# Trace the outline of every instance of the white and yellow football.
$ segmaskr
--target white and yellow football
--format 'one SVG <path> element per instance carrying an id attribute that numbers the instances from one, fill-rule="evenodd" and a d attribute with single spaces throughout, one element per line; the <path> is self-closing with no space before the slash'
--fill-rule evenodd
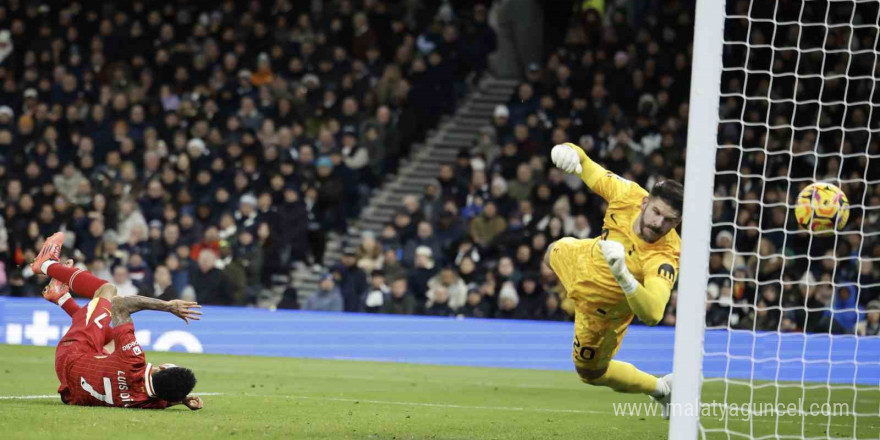
<path id="1" fill-rule="evenodd" d="M 799 193 L 795 208 L 795 215 L 800 227 L 817 234 L 829 234 L 836 230 L 842 230 L 847 223 L 849 216 L 849 202 L 844 192 L 837 186 L 826 183 L 814 183 L 807 186 Z"/>

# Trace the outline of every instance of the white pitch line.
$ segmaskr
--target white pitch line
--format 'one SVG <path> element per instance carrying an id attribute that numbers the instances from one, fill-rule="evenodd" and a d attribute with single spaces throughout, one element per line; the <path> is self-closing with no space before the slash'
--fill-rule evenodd
<path id="1" fill-rule="evenodd" d="M 461 409 L 494 410 L 500 411 L 523 412 L 580 414 L 610 415 L 621 416 L 611 411 L 605 411 L 570 409 L 537 408 L 500 406 L 463 405 L 457 404 L 376 400 L 370 399 L 344 398 L 295 395 L 283 395 L 243 393 L 238 395 L 253 397 L 280 398 L 294 400 L 310 400 L 355 403 L 366 403 L 384 405 Z M 0 396 L 0 400 L 20 400 L 58 398 L 58 395 L 33 395 L 29 396 Z M 851 427 L 852 425 L 829 423 L 817 423 L 805 421 L 806 425 L 841 427 Z M 781 420 L 767 420 L 753 419 L 765 423 L 776 422 L 786 424 L 801 424 L 797 421 Z M 227 393 L 209 392 L 193 394 L 199 396 L 221 396 Z"/>
<path id="2" fill-rule="evenodd" d="M 459 409 L 472 409 L 495 410 L 525 412 L 569 413 L 584 414 L 611 414 L 610 412 L 602 411 L 567 409 L 534 408 L 518 407 L 496 406 L 482 406 L 439 403 L 412 402 L 390 401 L 348 398 L 317 397 L 313 396 L 289 395 L 267 395 L 248 393 L 242 394 L 249 397 L 262 397 L 279 398 L 301 400 L 312 400 L 346 402 L 352 403 L 359 402 L 377 404 L 405 406 L 414 406 Z M 58 394 L 54 395 L 7 396 L 0 396 L 0 400 L 21 400 L 58 398 Z M 216 396 L 223 395 L 223 393 L 207 392 L 209 393 L 194 393 L 194 395 L 201 396 Z"/>
<path id="3" fill-rule="evenodd" d="M 584 414 L 607 415 L 622 417 L 641 417 L 641 415 L 625 415 L 617 414 L 612 411 L 605 411 L 570 409 L 533 408 L 523 407 L 493 406 L 465 405 L 442 403 L 410 402 L 400 401 L 389 401 L 366 399 L 309 396 L 295 395 L 265 395 L 249 393 L 244 393 L 243 396 L 254 397 L 276 397 L 294 400 L 306 400 L 329 401 L 353 403 L 366 403 L 386 405 L 462 409 L 491 410 L 521 412 Z M 853 425 L 829 423 L 823 423 L 804 421 L 806 425 L 841 427 L 850 427 Z M 777 422 L 785 424 L 801 424 L 797 421 L 779 420 Z M 765 420 L 755 419 L 756 422 L 772 423 L 778 420 Z M 650 412 L 644 415 L 650 417 Z M 660 416 L 659 411 L 655 414 Z"/>
<path id="4" fill-rule="evenodd" d="M 389 401 L 365 399 L 324 397 L 293 395 L 266 395 L 246 393 L 244 395 L 250 397 L 277 397 L 294 400 L 309 400 L 330 401 L 354 403 L 366 403 L 390 405 L 405 406 L 413 406 L 458 409 L 472 409 L 493 410 L 525 412 L 566 413 L 585 414 L 612 414 L 609 412 L 603 411 L 568 409 L 533 408 L 521 407 L 495 406 L 464 405 L 443 403 L 414 402 L 394 401 Z"/>
<path id="5" fill-rule="evenodd" d="M 413 406 L 443 408 L 462 409 L 473 409 L 525 412 L 567 413 L 586 414 L 605 414 L 608 412 L 589 410 L 565 409 L 535 408 L 498 406 L 465 405 L 442 403 L 408 402 L 389 401 L 366 399 L 339 398 L 299 396 L 288 396 L 292 399 L 319 400 L 346 402 L 354 403 L 359 402 L 378 404 L 404 406 Z"/>

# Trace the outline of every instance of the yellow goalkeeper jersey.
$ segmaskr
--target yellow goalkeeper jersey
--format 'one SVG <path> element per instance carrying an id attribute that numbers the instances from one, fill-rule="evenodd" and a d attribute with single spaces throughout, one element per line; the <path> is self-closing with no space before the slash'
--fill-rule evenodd
<path id="1" fill-rule="evenodd" d="M 678 273 L 680 250 L 680 238 L 676 231 L 672 230 L 654 243 L 643 241 L 633 230 L 633 225 L 640 215 L 642 200 L 650 194 L 636 183 L 622 178 L 606 170 L 594 162 L 577 146 L 570 144 L 579 153 L 583 170 L 581 177 L 590 189 L 608 202 L 600 238 L 579 240 L 570 237 L 556 242 L 550 256 L 551 266 L 571 298 L 591 311 L 612 319 L 629 320 L 635 312 L 641 320 L 655 325 L 661 318 Z M 626 263 L 629 270 L 642 287 L 627 297 L 611 273 L 598 245 L 598 239 L 614 240 L 622 244 L 626 251 Z"/>

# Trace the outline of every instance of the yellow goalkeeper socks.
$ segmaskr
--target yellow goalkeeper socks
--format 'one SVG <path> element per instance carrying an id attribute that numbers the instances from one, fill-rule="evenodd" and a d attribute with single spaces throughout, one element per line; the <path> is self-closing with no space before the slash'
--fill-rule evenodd
<path id="1" fill-rule="evenodd" d="M 589 381 L 590 384 L 600 386 L 606 386 L 623 393 L 641 393 L 649 395 L 654 395 L 658 393 L 658 378 L 652 375 L 639 370 L 631 364 L 626 362 L 612 360 L 604 374 L 596 379 Z"/>

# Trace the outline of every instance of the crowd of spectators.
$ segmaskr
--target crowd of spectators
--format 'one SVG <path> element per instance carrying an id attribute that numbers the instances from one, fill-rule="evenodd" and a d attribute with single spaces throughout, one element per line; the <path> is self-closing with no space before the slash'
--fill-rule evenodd
<path id="1" fill-rule="evenodd" d="M 483 5 L 442 12 L 419 24 L 396 1 L 339 1 L 321 20 L 301 13 L 294 2 L 280 0 L 262 9 L 256 1 L 243 10 L 232 0 L 200 7 L 167 5 L 155 10 L 145 1 L 95 11 L 75 2 L 61 11 L 30 4 L 0 6 L 0 50 L 3 102 L 12 104 L 0 108 L 0 178 L 3 182 L 5 291 L 14 295 L 37 295 L 41 280 L 21 268 L 48 233 L 67 227 L 74 258 L 127 291 L 172 297 L 190 292 L 204 304 L 248 304 L 298 262 L 320 265 L 327 231 L 343 233 L 371 191 L 440 114 L 452 111 L 471 74 L 483 71 L 496 42 Z M 563 45 L 528 67 L 508 104 L 498 106 L 471 148 L 464 148 L 420 197 L 411 196 L 378 234 L 365 233 L 336 266 L 321 270 L 319 289 L 302 306 L 314 310 L 553 320 L 572 320 L 573 306 L 541 259 L 548 244 L 564 236 L 595 237 L 600 231 L 606 203 L 577 180 L 548 165 L 549 148 L 573 140 L 604 167 L 647 188 L 663 178 L 683 181 L 693 34 L 693 0 L 670 0 L 630 15 L 625 7 L 575 11 Z M 725 52 L 721 118 L 718 150 L 706 320 L 710 327 L 844 333 L 880 331 L 879 314 L 862 311 L 879 308 L 880 251 L 875 230 L 880 202 L 880 175 L 878 141 L 869 137 L 871 81 L 803 78 L 799 87 L 789 75 L 770 78 L 761 71 L 871 75 L 871 59 L 817 50 L 802 57 L 795 51 L 729 45 Z M 848 227 L 838 238 L 816 238 L 800 231 L 785 206 L 809 180 L 838 182 L 854 204 Z M 725 23 L 727 40 L 792 46 L 847 41 L 847 28 L 805 27 L 801 35 L 740 17 Z M 872 23 L 878 6 L 859 3 L 857 11 L 826 13 L 813 4 L 799 18 L 793 5 L 779 6 L 776 18 L 850 20 L 854 14 Z M 729 13 L 771 19 L 774 11 L 747 1 L 730 1 Z M 662 325 L 674 325 L 677 292 L 673 292 Z M 872 47 L 871 34 L 853 32 L 852 44 Z M 791 105 L 792 98 L 828 102 L 824 105 Z M 280 307 L 297 307 L 295 295 L 286 295 Z"/>
<path id="2" fill-rule="evenodd" d="M 579 143 L 590 156 L 614 172 L 647 188 L 666 177 L 682 181 L 690 68 L 689 57 L 692 29 L 692 4 L 669 2 L 637 23 L 628 19 L 625 9 L 609 10 L 605 16 L 590 8 L 575 15 L 564 45 L 546 56 L 546 62 L 529 64 L 508 103 L 497 106 L 471 148 L 461 148 L 456 163 L 442 165 L 436 182 L 425 187 L 423 196 L 404 199 L 404 207 L 378 235 L 366 233 L 359 248 L 347 251 L 333 279 L 324 280 L 320 295 L 339 295 L 344 311 L 418 312 L 430 315 L 557 320 L 572 320 L 574 307 L 542 259 L 548 244 L 563 237 L 596 237 L 600 232 L 606 204 L 575 176 L 566 176 L 548 162 L 551 146 L 568 141 Z"/>
<path id="3" fill-rule="evenodd" d="M 267 2 L 152 2 L 136 0 L 129 2 L 3 2 L 0 7 L 0 165 L 2 223 L 0 227 L 0 293 L 15 296 L 38 296 L 46 280 L 26 268 L 48 234 L 66 229 L 65 255 L 118 286 L 122 295 L 143 293 L 159 297 L 193 297 L 203 304 L 254 304 L 270 289 L 289 286 L 291 267 L 321 264 L 328 233 L 343 233 L 366 201 L 371 189 L 396 169 L 398 159 L 466 92 L 468 80 L 486 69 L 487 55 L 494 50 L 495 36 L 487 22 L 486 5 L 471 5 L 455 10 L 455 20 L 433 20 L 437 6 L 400 0 L 323 1 L 320 16 L 310 12 L 314 2 L 283 0 Z M 296 306 L 296 292 L 287 292 L 281 306 Z"/>
<path id="4" fill-rule="evenodd" d="M 736 16 L 725 23 L 726 48 L 723 63 L 721 117 L 713 215 L 707 325 L 748 329 L 877 335 L 880 330 L 880 239 L 876 226 L 880 212 L 880 143 L 869 135 L 878 121 L 865 97 L 872 96 L 874 61 L 863 56 L 875 49 L 876 33 L 856 25 L 880 18 L 880 4 L 849 5 L 787 4 L 775 10 L 767 3 L 738 1 L 727 4 L 729 13 Z M 816 180 L 840 186 L 852 206 L 849 222 L 840 235 L 815 236 L 801 230 L 786 203 L 793 204 L 800 190 Z M 763 19 L 803 23 L 796 28 L 776 29 L 762 25 L 749 26 Z M 773 50 L 763 44 L 772 41 Z"/>
<path id="5" fill-rule="evenodd" d="M 693 1 L 669 1 L 634 22 L 623 9 L 579 11 L 566 37 L 566 45 L 549 54 L 544 65 L 531 64 L 508 104 L 496 107 L 492 123 L 482 130 L 473 148 L 462 150 L 455 165 L 443 165 L 437 182 L 426 187 L 422 198 L 410 198 L 378 237 L 367 233 L 360 248 L 344 258 L 337 272 L 342 309 L 412 313 L 413 309 L 425 314 L 560 320 L 572 319 L 573 306 L 541 259 L 547 244 L 564 236 L 595 237 L 600 231 L 606 203 L 577 180 L 547 165 L 551 146 L 573 140 L 608 169 L 647 188 L 665 177 L 683 182 L 690 78 Z M 865 128 L 870 105 L 859 101 L 869 94 L 873 83 L 869 79 L 850 83 L 850 106 L 823 106 L 821 139 L 818 130 L 767 130 L 764 120 L 804 127 L 815 125 L 817 106 L 797 108 L 785 102 L 728 98 L 722 104 L 721 117 L 729 121 L 720 128 L 713 224 L 706 320 L 709 327 L 768 330 L 876 334 L 880 331 L 880 267 L 874 262 L 880 255 L 876 230 L 880 185 L 866 186 L 864 182 L 880 180 L 878 141 L 870 139 Z M 775 203 L 794 200 L 798 191 L 814 179 L 839 183 L 853 204 L 849 225 L 837 239 L 816 237 L 800 230 L 786 208 Z M 768 94 L 769 76 L 728 71 L 723 79 L 723 92 L 763 97 Z M 872 57 L 862 57 L 848 66 L 844 55 L 824 63 L 850 75 L 871 75 Z M 800 42 L 822 48 L 824 37 L 845 41 L 845 30 L 839 28 L 828 37 L 816 26 Z M 728 20 L 725 30 L 730 41 L 747 41 L 748 19 Z M 725 67 L 744 66 L 747 51 L 743 45 L 731 45 L 724 58 Z M 771 52 L 752 49 L 748 69 L 770 71 Z M 844 100 L 845 82 L 825 81 L 823 101 Z M 785 50 L 772 68 L 780 72 L 793 71 L 799 58 Z M 820 55 L 801 61 L 800 73 L 818 73 L 824 59 Z M 754 26 L 751 38 L 758 43 L 772 40 L 773 26 Z M 823 81 L 811 78 L 798 97 L 813 100 Z M 677 291 L 673 291 L 662 325 L 674 325 Z M 857 12 L 869 23 L 877 17 L 877 7 L 861 5 Z M 749 15 L 748 1 L 729 3 L 730 14 Z M 774 79 L 772 97 L 785 100 L 786 89 L 782 80 Z M 824 13 L 818 5 L 799 18 L 821 22 Z M 874 36 L 867 30 L 854 41 L 871 48 Z M 771 18 L 765 6 L 752 9 L 755 18 Z M 834 20 L 851 20 L 850 10 L 831 13 Z M 790 5 L 778 17 L 790 21 L 797 9 Z M 776 34 L 778 46 L 796 46 L 798 42 L 784 40 Z M 826 161 L 803 153 L 813 151 L 829 155 Z"/>

